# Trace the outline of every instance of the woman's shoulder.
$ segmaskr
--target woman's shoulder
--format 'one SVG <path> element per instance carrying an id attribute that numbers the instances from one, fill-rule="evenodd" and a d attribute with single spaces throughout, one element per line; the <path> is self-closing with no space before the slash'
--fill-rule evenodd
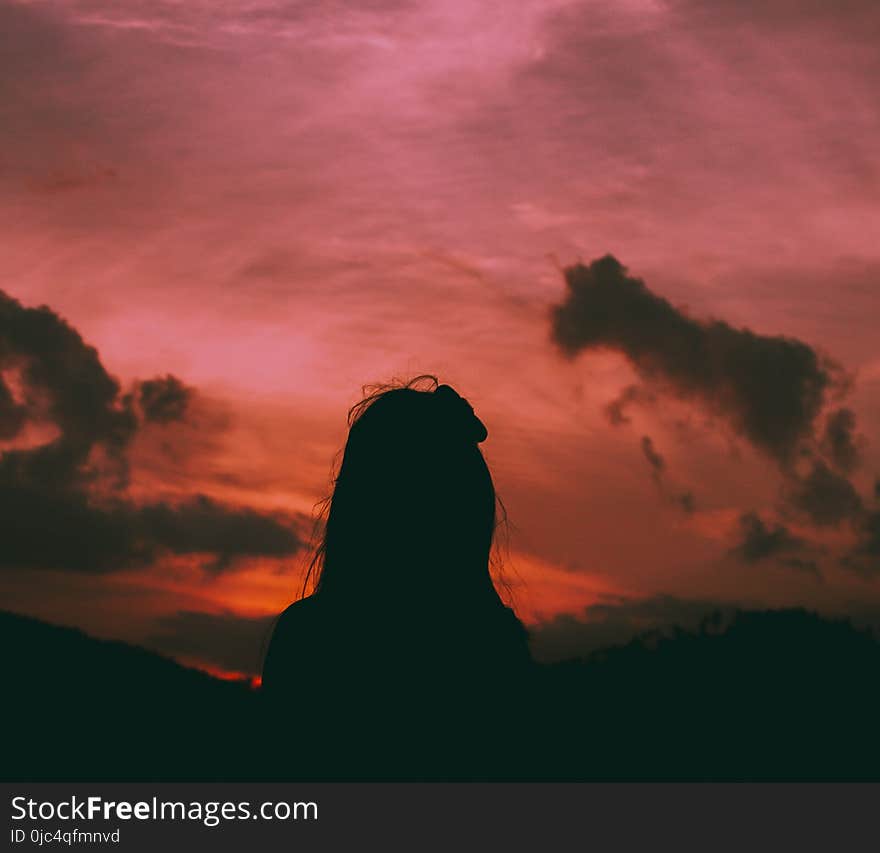
<path id="1" fill-rule="evenodd" d="M 314 633 L 319 606 L 314 596 L 295 601 L 280 614 L 275 623 L 264 659 L 262 678 L 264 695 L 270 690 L 274 691 L 286 683 L 292 662 L 297 660 L 300 668 L 309 660 L 309 655 L 301 655 L 304 648 L 311 645 L 309 635 Z"/>
<path id="2" fill-rule="evenodd" d="M 491 608 L 492 621 L 497 627 L 510 633 L 519 636 L 524 640 L 528 638 L 528 632 L 525 626 L 518 616 L 513 608 L 504 603 L 502 599 L 498 597 Z"/>
<path id="3" fill-rule="evenodd" d="M 295 601 L 286 608 L 279 616 L 279 621 L 303 618 L 309 618 L 316 610 L 320 605 L 318 595 L 314 594 Z"/>
<path id="4" fill-rule="evenodd" d="M 273 632 L 273 640 L 303 630 L 315 624 L 321 609 L 317 596 L 313 595 L 298 600 L 289 605 L 277 618 Z"/>
<path id="5" fill-rule="evenodd" d="M 511 607 L 506 606 L 502 606 L 500 618 L 511 638 L 515 638 L 516 643 L 528 658 L 530 656 L 529 647 L 529 631 Z"/>

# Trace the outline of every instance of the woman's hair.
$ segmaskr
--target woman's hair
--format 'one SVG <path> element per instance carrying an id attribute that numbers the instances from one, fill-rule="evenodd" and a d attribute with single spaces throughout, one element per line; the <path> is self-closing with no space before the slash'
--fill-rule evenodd
<path id="1" fill-rule="evenodd" d="M 487 437 L 487 430 L 466 400 L 432 376 L 420 376 L 410 382 L 367 388 L 363 399 L 349 411 L 349 434 L 330 498 L 324 502 L 322 534 L 306 574 L 303 595 L 310 588 L 323 599 L 344 599 L 367 606 L 393 601 L 398 595 L 439 604 L 451 597 L 473 601 L 498 598 L 491 577 L 490 566 L 497 521 L 505 517 L 479 444 Z"/>

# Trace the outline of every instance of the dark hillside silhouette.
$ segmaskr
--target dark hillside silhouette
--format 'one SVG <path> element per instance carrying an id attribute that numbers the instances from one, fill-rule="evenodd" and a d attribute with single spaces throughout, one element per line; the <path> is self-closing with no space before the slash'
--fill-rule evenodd
<path id="1" fill-rule="evenodd" d="M 551 776 L 579 778 L 584 772 L 605 779 L 880 779 L 880 733 L 876 724 L 880 710 L 880 645 L 874 633 L 855 629 L 847 620 L 829 620 L 800 609 L 774 611 L 736 612 L 728 622 L 718 613 L 709 615 L 696 631 L 677 629 L 647 633 L 622 646 L 595 653 L 586 659 L 547 667 L 547 692 L 557 706 L 556 755 L 572 750 L 558 765 L 549 760 L 543 771 Z"/>
<path id="2" fill-rule="evenodd" d="M 801 610 L 739 612 L 724 624 L 709 616 L 700 629 L 646 634 L 628 644 L 592 654 L 587 659 L 537 667 L 535 689 L 520 708 L 518 733 L 502 741 L 507 760 L 479 771 L 478 778 L 510 779 L 809 780 L 880 780 L 880 644 L 872 634 Z M 333 742 L 325 744 L 325 771 L 292 758 L 280 775 L 276 763 L 257 753 L 259 693 L 242 684 L 224 682 L 133 646 L 93 639 L 80 632 L 0 612 L 7 732 L 1 775 L 8 780 L 289 779 L 462 779 L 476 776 L 465 755 L 460 766 L 414 747 L 417 757 L 405 768 L 390 767 L 379 750 L 332 763 Z M 288 720 L 290 741 L 307 744 L 315 713 L 306 701 Z M 478 725 L 489 737 L 498 733 L 498 719 L 484 719 Z"/>
<path id="3" fill-rule="evenodd" d="M 224 681 L 135 646 L 92 638 L 78 630 L 52 625 L 12 613 L 0 612 L 0 642 L 3 657 L 5 737 L 1 775 L 10 780 L 105 780 L 234 779 L 251 775 L 249 735 L 254 705 L 254 693 L 247 684 Z"/>

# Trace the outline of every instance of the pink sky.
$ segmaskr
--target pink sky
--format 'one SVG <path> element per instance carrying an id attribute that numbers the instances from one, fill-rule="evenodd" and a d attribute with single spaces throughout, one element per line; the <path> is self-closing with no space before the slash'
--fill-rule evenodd
<path id="1" fill-rule="evenodd" d="M 326 3 L 140 0 L 13 0 L 0 8 L 0 28 L 7 36 L 0 86 L 1 289 L 27 305 L 49 304 L 97 348 L 104 366 L 124 383 L 169 371 L 199 390 L 192 421 L 169 443 L 154 431 L 132 447 L 133 497 L 201 491 L 242 505 L 306 513 L 327 490 L 333 457 L 345 439 L 345 413 L 366 383 L 430 372 L 461 389 L 490 428 L 486 453 L 512 522 L 510 566 L 521 616 L 533 621 L 617 595 L 844 609 L 880 603 L 879 584 L 838 564 L 847 531 L 793 530 L 823 542 L 822 579 L 770 562 L 744 565 L 729 554 L 739 514 L 753 509 L 774 517 L 782 477 L 759 453 L 681 400 L 632 410 L 632 424 L 610 427 L 602 408 L 635 378 L 621 355 L 589 352 L 565 361 L 551 343 L 548 311 L 565 297 L 560 267 L 612 253 L 655 292 L 693 313 L 770 335 L 788 334 L 832 355 L 857 377 L 848 401 L 858 418 L 864 462 L 851 479 L 867 500 L 880 469 L 880 353 L 876 344 L 880 280 L 880 12 L 871 0 L 843 4 L 690 0 L 468 2 L 389 0 Z M 278 610 L 297 593 L 299 557 L 290 571 L 254 560 L 216 578 L 170 563 L 98 577 L 43 570 L 0 574 L 5 607 L 143 643 L 162 618 L 179 610 L 261 616 Z M 694 491 L 697 511 L 683 514 L 654 485 L 639 442 L 648 433 L 668 464 L 667 488 Z"/>

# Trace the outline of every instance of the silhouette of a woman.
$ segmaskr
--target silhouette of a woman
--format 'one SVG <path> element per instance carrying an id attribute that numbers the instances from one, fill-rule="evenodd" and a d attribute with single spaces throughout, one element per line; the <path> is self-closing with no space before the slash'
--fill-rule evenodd
<path id="1" fill-rule="evenodd" d="M 305 722 L 300 738 L 276 755 L 292 775 L 375 778 L 397 777 L 456 778 L 498 775 L 500 750 L 493 747 L 505 720 L 512 720 L 530 663 L 526 631 L 513 612 L 502 603 L 490 576 L 490 556 L 496 524 L 496 493 L 479 445 L 488 433 L 470 405 L 449 386 L 434 384 L 425 391 L 418 382 L 373 393 L 349 412 L 350 431 L 330 502 L 322 540 L 309 569 L 314 592 L 287 608 L 277 622 L 264 663 L 262 689 L 270 719 L 288 733 L 297 719 Z"/>

